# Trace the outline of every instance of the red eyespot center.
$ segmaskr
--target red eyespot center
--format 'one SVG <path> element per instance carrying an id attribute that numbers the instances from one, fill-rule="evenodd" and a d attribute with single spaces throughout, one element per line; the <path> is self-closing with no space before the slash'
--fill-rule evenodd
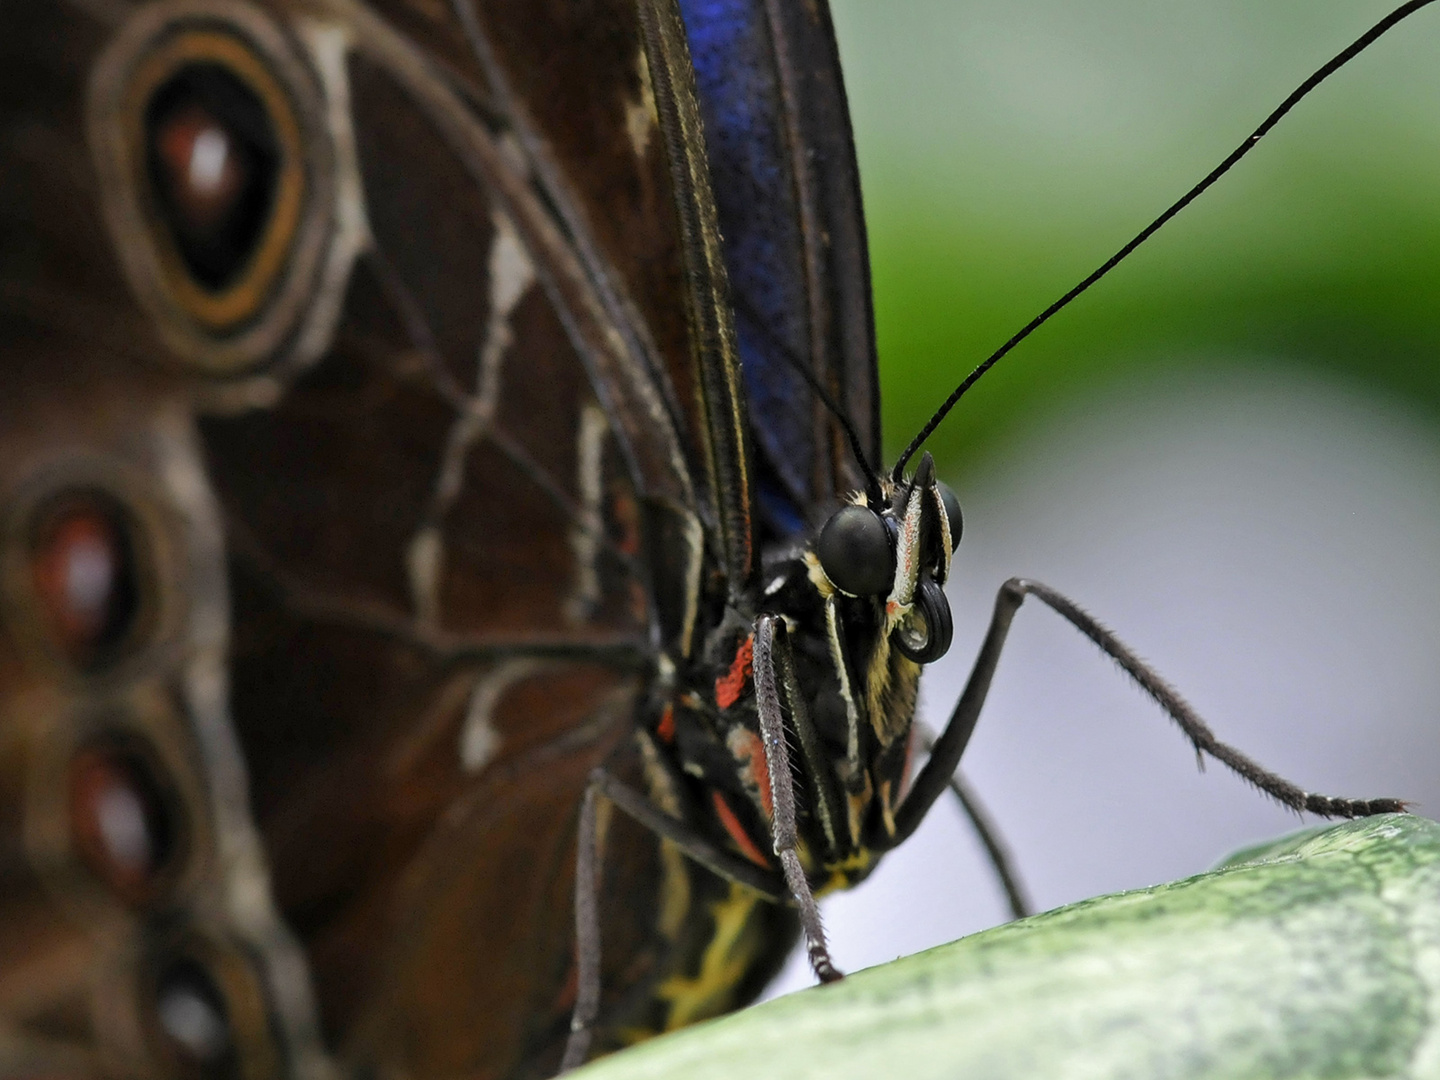
<path id="1" fill-rule="evenodd" d="M 145 154 L 154 211 L 167 232 L 192 284 L 217 295 L 241 282 L 265 241 L 285 159 L 269 111 L 253 86 L 221 63 L 199 62 L 181 67 L 152 94 L 144 119 Z"/>
<path id="2" fill-rule="evenodd" d="M 76 515 L 59 523 L 39 553 L 34 566 L 36 585 L 56 629 L 67 639 L 92 639 L 101 635 L 107 621 L 117 575 L 116 538 L 104 520 L 88 515 Z"/>
<path id="3" fill-rule="evenodd" d="M 249 171 L 229 131 L 206 110 L 197 104 L 187 104 L 173 111 L 160 122 L 154 135 L 156 153 L 163 167 L 162 173 L 167 195 L 186 226 L 197 231 L 208 231 L 218 226 L 233 209 L 249 180 Z"/>
<path id="4" fill-rule="evenodd" d="M 30 550 L 30 577 L 42 623 L 53 643 L 77 666 L 87 670 L 101 664 L 127 637 L 136 620 L 139 604 L 139 583 L 131 538 L 123 510 L 111 499 L 97 494 L 68 497 L 42 514 L 33 533 Z"/>
<path id="5" fill-rule="evenodd" d="M 80 859 L 103 882 L 128 903 L 149 898 L 174 849 L 173 831 L 164 799 L 149 768 L 139 755 L 111 746 L 91 746 L 78 752 L 69 768 L 69 812 L 72 843 Z"/>

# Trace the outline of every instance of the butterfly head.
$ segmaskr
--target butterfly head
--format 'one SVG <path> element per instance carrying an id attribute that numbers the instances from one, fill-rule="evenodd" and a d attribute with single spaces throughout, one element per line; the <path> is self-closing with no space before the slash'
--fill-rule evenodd
<path id="1" fill-rule="evenodd" d="M 949 575 L 951 557 L 961 537 L 962 514 L 955 494 L 935 477 L 933 460 L 927 452 L 909 482 L 884 484 L 880 498 L 860 495 L 856 501 L 837 510 L 820 530 L 813 551 L 813 567 L 819 571 L 821 592 L 883 602 L 882 634 L 901 655 L 918 664 L 927 664 L 943 656 L 951 642 L 952 622 L 943 587 Z"/>

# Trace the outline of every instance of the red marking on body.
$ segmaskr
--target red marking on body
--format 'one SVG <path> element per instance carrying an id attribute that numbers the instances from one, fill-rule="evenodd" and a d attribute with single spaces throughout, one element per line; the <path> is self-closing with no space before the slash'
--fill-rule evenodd
<path id="1" fill-rule="evenodd" d="M 629 610 L 636 623 L 643 625 L 649 617 L 649 599 L 644 588 L 639 582 L 631 581 L 628 593 L 628 600 Z"/>
<path id="2" fill-rule="evenodd" d="M 764 753 L 763 743 L 756 733 L 744 728 L 736 728 L 727 737 L 727 746 L 743 771 L 742 780 L 746 778 L 743 773 L 748 773 L 749 782 L 758 792 L 763 810 L 768 817 L 773 818 L 773 798 L 770 776 Z"/>
<path id="3" fill-rule="evenodd" d="M 717 704 L 722 708 L 731 708 L 739 698 L 751 676 L 753 668 L 754 639 L 752 634 L 742 643 L 733 660 L 729 672 L 717 680 L 715 686 L 715 696 Z"/>
<path id="4" fill-rule="evenodd" d="M 572 962 L 568 967 L 566 979 L 555 1001 L 555 1008 L 557 1012 L 568 1012 L 572 1010 L 578 993 L 578 962 L 572 957 Z"/>
<path id="5" fill-rule="evenodd" d="M 612 516 L 619 528 L 619 534 L 615 541 L 617 549 L 622 553 L 629 556 L 639 555 L 641 549 L 638 508 L 633 498 L 622 493 L 616 495 L 612 502 Z"/>
<path id="6" fill-rule="evenodd" d="M 722 795 L 717 791 L 712 791 L 712 799 L 715 810 L 724 828 L 744 856 L 761 867 L 769 870 L 769 864 L 763 853 L 745 831 L 739 819 Z"/>
<path id="7" fill-rule="evenodd" d="M 899 783 L 899 790 L 902 797 L 908 792 L 915 760 L 921 741 L 919 728 L 912 726 L 906 749 L 904 761 Z"/>
<path id="8" fill-rule="evenodd" d="M 657 729 L 657 733 L 661 740 L 667 744 L 673 744 L 675 733 L 675 720 L 673 704 L 667 704 L 664 709 Z"/>

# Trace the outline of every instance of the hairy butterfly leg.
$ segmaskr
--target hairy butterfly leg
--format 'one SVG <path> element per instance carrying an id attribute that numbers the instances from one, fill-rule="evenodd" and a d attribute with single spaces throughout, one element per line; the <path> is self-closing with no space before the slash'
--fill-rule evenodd
<path id="1" fill-rule="evenodd" d="M 1405 811 L 1405 803 L 1396 799 L 1353 800 L 1306 792 L 1218 739 L 1191 706 L 1152 668 L 1146 664 L 1105 627 L 1063 595 L 1038 582 L 1013 577 L 1000 588 L 991 623 L 966 686 L 929 759 L 897 814 L 893 846 L 910 836 L 949 782 L 973 732 L 1013 619 L 1025 597 L 1032 594 L 1072 624 L 1111 658 L 1176 722 L 1199 754 L 1207 754 L 1286 807 L 1327 817 L 1355 817 Z"/>
<path id="2" fill-rule="evenodd" d="M 771 625 L 779 643 L 767 656 L 771 657 L 792 725 L 799 739 L 804 766 L 801 773 L 808 779 L 814 813 L 820 824 L 825 840 L 827 859 L 837 861 L 855 846 L 847 831 L 843 839 L 840 830 L 845 816 L 844 797 L 837 774 L 822 749 L 820 736 L 807 708 L 783 620 L 776 620 Z M 761 663 L 761 651 L 757 649 L 756 660 Z"/>
<path id="3" fill-rule="evenodd" d="M 811 966 L 820 982 L 833 982 L 843 977 L 830 958 L 818 906 L 799 856 L 794 787 L 776 678 L 776 653 L 788 654 L 789 647 L 784 637 L 784 623 L 777 615 L 762 615 L 755 622 L 754 676 L 762 742 L 773 795 L 772 828 L 774 851 L 781 863 L 788 888 L 798 906 Z M 793 667 L 787 655 L 784 663 L 787 670 Z M 798 695 L 790 694 L 791 700 L 798 700 Z"/>
<path id="4" fill-rule="evenodd" d="M 593 781 L 587 787 L 582 801 L 577 840 L 577 869 L 574 901 L 575 911 L 577 981 L 576 1000 L 560 1071 L 564 1073 L 580 1066 L 587 1059 L 592 1039 L 594 1021 L 598 1015 L 601 985 L 599 904 L 600 878 L 598 802 L 599 790 Z"/>

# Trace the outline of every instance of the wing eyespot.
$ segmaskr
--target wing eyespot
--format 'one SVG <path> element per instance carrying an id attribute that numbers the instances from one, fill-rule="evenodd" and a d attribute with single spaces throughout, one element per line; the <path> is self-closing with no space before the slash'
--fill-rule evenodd
<path id="1" fill-rule="evenodd" d="M 109 666 L 136 646 L 149 615 L 145 594 L 154 579 L 141 529 L 123 501 L 102 488 L 66 488 L 39 503 L 30 515 L 22 555 L 28 571 L 29 607 L 49 648 L 81 673 L 93 674 Z"/>
<path id="2" fill-rule="evenodd" d="M 87 870 L 118 899 L 130 906 L 144 906 L 160 898 L 177 876 L 186 846 L 177 796 L 165 778 L 157 756 L 135 738 L 110 735 L 97 736 L 78 748 L 66 768 L 69 837 L 72 851 Z"/>
<path id="3" fill-rule="evenodd" d="M 272 1035 L 263 984 L 243 953 L 225 939 L 191 930 L 163 946 L 152 957 L 141 996 L 149 1039 L 161 1061 L 181 1080 L 239 1080 L 243 1077 L 276 1075 L 281 1067 Z"/>
<path id="4" fill-rule="evenodd" d="M 320 82 L 298 44 L 263 12 L 243 4 L 221 6 L 203 0 L 140 7 L 101 56 L 90 83 L 88 129 L 109 230 L 130 286 L 180 360 L 210 375 L 237 375 L 276 360 L 298 339 L 304 323 L 336 305 L 313 303 L 318 290 L 344 284 L 328 264 L 354 254 L 342 251 L 336 219 L 337 157 Z"/>
<path id="5" fill-rule="evenodd" d="M 161 638 L 171 590 L 165 588 L 160 568 L 169 549 L 161 514 L 136 494 L 79 470 L 48 478 L 38 489 L 16 500 L 8 527 L 0 537 L 0 607 L 14 631 L 39 654 L 36 659 L 78 681 L 109 679 Z"/>
<path id="6" fill-rule="evenodd" d="M 279 131 L 294 132 L 294 116 L 275 113 L 284 106 L 283 97 L 267 105 L 259 93 L 276 98 L 275 87 L 261 88 L 234 68 L 217 61 L 184 62 L 151 94 L 142 119 L 147 187 L 156 223 L 162 227 L 182 265 L 170 269 L 184 273 L 183 292 L 196 285 L 201 296 L 189 296 L 198 317 L 222 329 L 261 303 L 276 273 L 277 253 L 293 241 L 297 215 L 293 206 L 303 181 L 296 175 L 293 147 L 284 145 Z"/>

